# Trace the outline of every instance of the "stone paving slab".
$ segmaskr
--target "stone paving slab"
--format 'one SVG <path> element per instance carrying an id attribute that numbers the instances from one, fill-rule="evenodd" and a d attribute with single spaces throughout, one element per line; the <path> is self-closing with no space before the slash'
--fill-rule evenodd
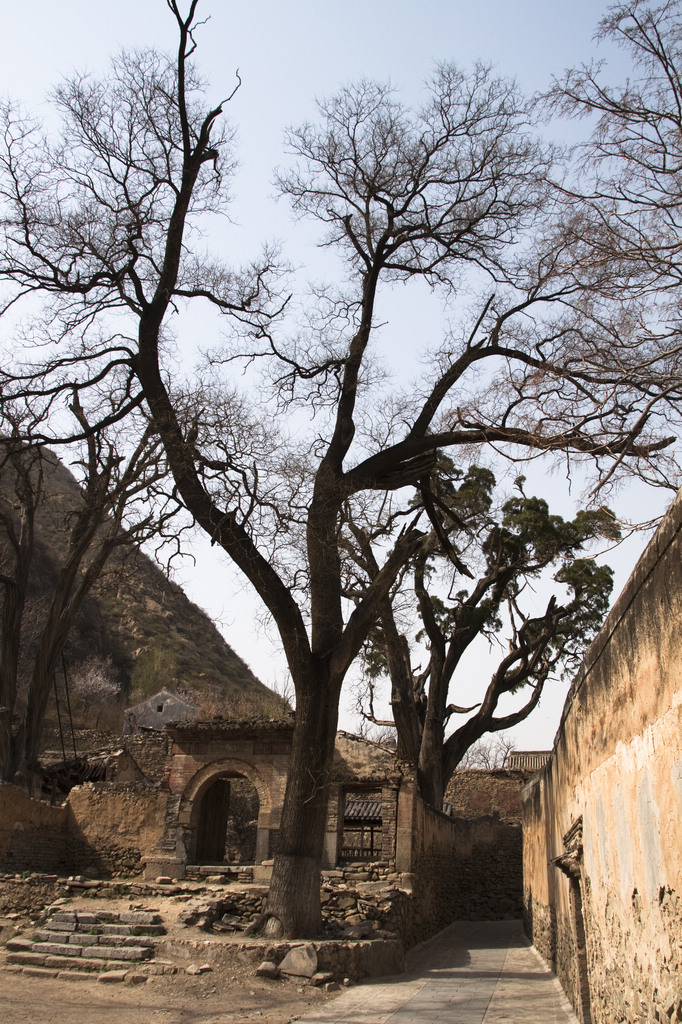
<path id="1" fill-rule="evenodd" d="M 408 954 L 405 973 L 389 979 L 373 979 L 351 989 L 320 1010 L 300 1018 L 300 1024 L 452 1024 L 578 1024 L 556 978 L 525 938 L 520 921 L 456 922 Z"/>
<path id="2" fill-rule="evenodd" d="M 112 959 L 123 961 L 145 960 L 151 956 L 151 951 L 149 947 L 131 946 L 97 946 L 88 949 L 88 956 L 94 959 L 103 959 L 107 960 Z"/>

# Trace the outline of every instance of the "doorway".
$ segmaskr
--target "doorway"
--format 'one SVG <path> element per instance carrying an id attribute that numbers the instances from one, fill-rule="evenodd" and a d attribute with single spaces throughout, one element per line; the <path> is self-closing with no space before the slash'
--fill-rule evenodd
<path id="1" fill-rule="evenodd" d="M 200 865 L 229 863 L 234 864 L 252 864 L 255 860 L 259 807 L 259 798 L 255 786 L 246 777 L 234 775 L 219 777 L 212 782 L 201 796 L 197 824 L 195 862 Z"/>

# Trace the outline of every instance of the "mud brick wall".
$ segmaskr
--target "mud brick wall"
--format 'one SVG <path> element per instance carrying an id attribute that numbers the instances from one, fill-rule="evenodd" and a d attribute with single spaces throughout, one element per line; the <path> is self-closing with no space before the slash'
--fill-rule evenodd
<path id="1" fill-rule="evenodd" d="M 62 806 L 54 807 L 44 802 L 32 799 L 20 789 L 12 785 L 0 783 L 0 870 L 16 872 L 30 871 L 49 872 L 63 872 L 68 864 L 68 829 L 66 808 Z"/>
<path id="2" fill-rule="evenodd" d="M 87 872 L 105 876 L 120 872 L 127 874 L 139 874 L 143 869 L 148 858 L 162 839 L 168 794 L 155 787 L 99 783 L 84 785 L 71 790 L 66 807 L 68 826 L 68 852 L 71 872 Z"/>
<path id="3" fill-rule="evenodd" d="M 643 555 L 588 653 L 569 693 L 549 764 L 523 791 L 525 925 L 537 948 L 555 969 L 580 1019 L 586 1019 L 586 1006 L 594 1024 L 620 1024 L 659 1020 L 682 1020 L 682 743 L 682 491 Z"/>

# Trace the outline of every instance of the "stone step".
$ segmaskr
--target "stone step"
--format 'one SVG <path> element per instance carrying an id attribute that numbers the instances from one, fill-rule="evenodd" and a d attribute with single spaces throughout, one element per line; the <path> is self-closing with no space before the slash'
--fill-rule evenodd
<path id="1" fill-rule="evenodd" d="M 98 946 L 121 947 L 142 947 L 153 951 L 160 940 L 158 937 L 127 935 L 122 936 L 100 935 L 94 935 L 83 933 L 69 933 L 68 938 L 68 948 L 78 947 L 82 949 Z M 54 932 L 43 930 L 38 930 L 33 933 L 33 940 L 22 938 L 8 940 L 7 949 L 14 951 L 19 951 L 32 948 L 36 943 L 67 944 L 64 933 Z"/>
<path id="2" fill-rule="evenodd" d="M 6 943 L 5 970 L 17 971 L 35 976 L 82 978 L 95 976 L 102 981 L 114 981 L 121 980 L 137 970 L 136 979 L 143 980 L 151 973 L 166 973 L 166 966 L 155 961 L 156 946 L 166 931 L 160 915 L 156 912 L 139 911 L 123 912 L 111 912 L 106 910 L 76 911 L 53 908 L 51 915 L 43 928 L 35 930 L 31 935 L 17 936 Z"/>
<path id="3" fill-rule="evenodd" d="M 16 965 L 26 968 L 50 968 L 54 970 L 75 970 L 96 973 L 106 970 L 121 969 L 128 970 L 131 966 L 130 962 L 124 960 L 100 959 L 87 958 L 76 956 L 71 957 L 50 955 L 43 953 L 15 953 L 9 952 L 6 957 L 6 964 L 11 965 Z"/>
<path id="4" fill-rule="evenodd" d="M 103 912 L 99 914 L 80 914 L 76 915 L 54 914 L 48 920 L 46 928 L 40 931 L 62 936 L 57 941 L 70 941 L 68 935 L 130 936 L 138 938 L 164 935 L 166 931 L 159 914 L 147 913 L 136 913 L 114 915 Z"/>
<path id="5" fill-rule="evenodd" d="M 75 957 L 80 956 L 87 950 L 87 956 L 94 958 L 111 958 L 123 960 L 143 960 L 148 959 L 154 954 L 154 948 L 149 946 L 131 945 L 127 946 L 121 945 L 106 945 L 82 946 L 77 943 L 56 943 L 35 941 L 29 952 L 43 953 L 55 956 Z"/>

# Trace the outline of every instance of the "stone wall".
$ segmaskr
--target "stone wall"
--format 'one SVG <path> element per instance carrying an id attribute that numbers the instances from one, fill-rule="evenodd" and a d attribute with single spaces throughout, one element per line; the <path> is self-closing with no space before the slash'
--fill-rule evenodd
<path id="1" fill-rule="evenodd" d="M 413 898 L 408 911 L 410 919 L 401 923 L 401 935 L 408 946 L 425 939 L 455 919 L 499 919 L 519 917 L 522 912 L 522 845 L 520 825 L 502 821 L 499 817 L 453 818 L 440 813 L 421 800 L 412 781 L 401 787 L 398 806 L 396 871 L 411 873 Z"/>
<path id="2" fill-rule="evenodd" d="M 123 747 L 133 758 L 146 778 L 153 783 L 162 783 L 168 769 L 169 738 L 167 733 L 149 729 L 134 734 L 123 736 L 120 741 Z"/>
<path id="3" fill-rule="evenodd" d="M 524 784 L 531 778 L 534 773 L 526 770 L 495 769 L 491 770 L 468 769 L 456 771 L 447 786 L 444 800 L 452 804 L 452 816 L 462 818 L 497 817 L 506 822 L 520 824 L 522 809 L 521 791 Z"/>
<path id="4" fill-rule="evenodd" d="M 527 928 L 532 941 L 556 971 L 579 1016 L 599 1024 L 682 1019 L 682 841 L 682 579 L 682 492 L 645 552 L 589 652 L 570 691 L 549 765 L 524 791 L 524 892 Z"/>

